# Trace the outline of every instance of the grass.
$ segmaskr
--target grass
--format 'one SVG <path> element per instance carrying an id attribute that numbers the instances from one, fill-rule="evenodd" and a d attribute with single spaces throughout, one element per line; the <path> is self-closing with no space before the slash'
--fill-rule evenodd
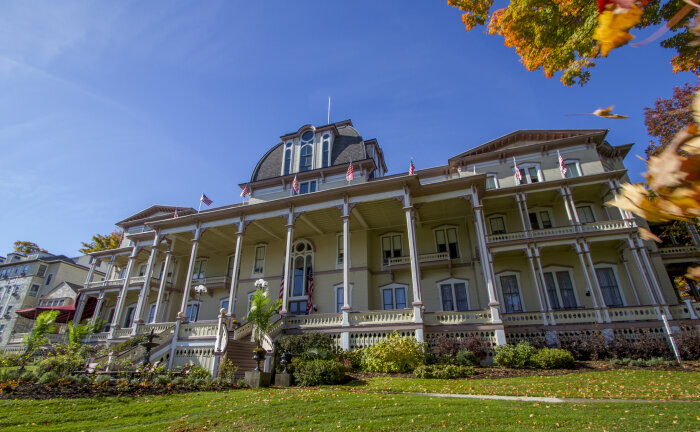
<path id="1" fill-rule="evenodd" d="M 208 392 L 152 397 L 57 400 L 39 401 L 32 400 L 0 401 L 0 431 L 37 431 L 197 431 L 330 430 L 363 430 L 412 431 L 432 429 L 449 430 L 509 431 L 524 430 L 599 430 L 635 431 L 648 430 L 681 431 L 696 430 L 700 424 L 697 414 L 697 403 L 611 403 L 557 404 L 451 399 L 417 396 L 351 392 L 327 389 L 293 389 L 235 390 L 224 392 Z"/>
<path id="2" fill-rule="evenodd" d="M 613 371 L 578 373 L 555 376 L 535 376 L 518 378 L 441 380 L 435 379 L 410 379 L 390 377 L 378 377 L 351 383 L 350 386 L 358 390 L 464 394 L 558 397 L 565 398 L 661 400 L 677 400 L 700 401 L 700 372 L 637 370 L 615 370 Z"/>

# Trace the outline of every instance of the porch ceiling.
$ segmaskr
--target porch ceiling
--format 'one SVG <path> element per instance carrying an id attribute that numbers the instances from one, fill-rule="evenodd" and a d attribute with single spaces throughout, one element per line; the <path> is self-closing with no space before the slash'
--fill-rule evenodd
<path id="1" fill-rule="evenodd" d="M 364 220 L 369 229 L 373 229 L 404 225 L 406 221 L 402 203 L 394 199 L 387 199 L 360 203 L 356 206 L 353 212 L 354 216 L 351 220 L 351 228 L 353 228 L 352 224 L 354 219 L 359 225 L 359 217 Z"/>
<path id="2" fill-rule="evenodd" d="M 447 223 L 456 219 L 464 218 L 472 212 L 470 203 L 463 199 L 459 198 L 455 198 L 451 199 L 427 203 L 421 206 L 418 210 L 419 223 L 427 223 L 438 224 L 442 222 Z"/>

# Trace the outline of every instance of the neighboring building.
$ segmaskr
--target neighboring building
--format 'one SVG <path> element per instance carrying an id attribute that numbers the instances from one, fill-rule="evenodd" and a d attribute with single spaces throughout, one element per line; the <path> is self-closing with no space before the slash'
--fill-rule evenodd
<path id="1" fill-rule="evenodd" d="M 33 319 L 17 315 L 17 311 L 31 310 L 40 307 L 45 307 L 42 302 L 46 299 L 55 297 L 56 305 L 61 302 L 65 309 L 73 309 L 78 289 L 83 286 L 89 271 L 88 267 L 91 257 L 85 256 L 74 258 L 42 252 L 29 254 L 9 253 L 4 263 L 0 265 L 0 351 L 21 349 L 21 336 L 32 330 L 34 323 Z M 99 271 L 95 273 L 103 276 Z"/>
<path id="2" fill-rule="evenodd" d="M 637 328 L 646 328 L 663 338 L 662 313 L 676 329 L 682 324 L 697 324 L 698 302 L 679 302 L 656 245 L 639 239 L 637 225 L 646 223 L 605 204 L 619 193 L 620 183 L 627 180 L 623 160 L 633 145 L 611 146 L 605 139 L 607 130 L 519 130 L 447 159 L 446 165 L 388 176 L 383 153 L 376 140 L 364 140 L 349 120 L 319 127 L 308 125 L 286 135 L 260 159 L 245 187 L 251 192 L 249 202 L 200 211 L 155 205 L 116 224 L 126 232 L 121 248 L 91 254 L 98 262 L 108 263 L 106 280 L 86 283 L 81 299 L 97 301 L 94 319 L 106 319 L 105 333 L 90 336 L 92 342 L 116 342 L 151 329 L 164 335 L 163 344 L 152 353 L 176 366 L 191 360 L 215 368 L 219 358 L 234 345 L 227 342 L 249 336 L 250 326 L 224 328 L 232 316 L 244 322 L 256 279 L 267 279 L 273 297 L 281 290 L 283 319 L 274 324 L 270 337 L 313 330 L 330 333 L 344 350 L 370 345 L 396 330 L 429 342 L 441 334 L 459 338 L 479 338 L 491 346 L 526 339 L 554 344 L 559 336 L 604 331 L 608 337 L 624 337 Z M 348 165 L 352 164 L 355 179 L 346 182 Z M 559 153 L 567 170 L 565 177 L 560 169 Z M 206 293 L 194 293 L 198 285 L 206 286 Z"/>

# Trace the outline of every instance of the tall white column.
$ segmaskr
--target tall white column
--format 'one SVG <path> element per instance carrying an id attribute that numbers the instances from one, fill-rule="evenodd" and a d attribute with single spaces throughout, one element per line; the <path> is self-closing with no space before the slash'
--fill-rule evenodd
<path id="1" fill-rule="evenodd" d="M 667 306 L 667 303 L 664 298 L 657 278 L 653 267 L 647 250 L 643 242 L 640 238 L 636 237 L 637 244 L 639 253 L 642 259 L 646 266 L 647 274 L 651 284 L 652 288 L 656 294 L 658 303 L 663 306 Z"/>
<path id="2" fill-rule="evenodd" d="M 141 248 L 136 246 L 133 246 L 131 255 L 129 257 L 124 282 L 119 295 L 115 309 L 113 320 L 110 327 L 110 338 L 113 338 L 114 331 L 120 327 L 121 316 L 127 295 L 130 282 L 131 276 L 136 258 Z"/>
<path id="3" fill-rule="evenodd" d="M 575 249 L 580 261 L 581 266 L 588 288 L 587 293 L 592 297 L 593 305 L 596 315 L 598 323 L 602 322 L 602 318 L 595 290 L 593 286 L 593 282 L 584 258 L 584 253 L 582 247 L 577 243 L 575 243 Z M 596 278 L 595 273 L 592 278 Z"/>
<path id="4" fill-rule="evenodd" d="M 99 262 L 98 259 L 94 258 L 93 259 L 92 265 L 91 263 L 84 285 L 84 289 L 89 287 L 89 283 L 92 282 L 92 281 L 96 267 Z"/>
<path id="5" fill-rule="evenodd" d="M 112 275 L 114 268 L 114 264 L 116 257 L 117 256 L 112 255 L 106 269 L 105 274 L 105 280 L 110 280 L 112 279 Z"/>
<path id="6" fill-rule="evenodd" d="M 142 324 L 145 322 L 144 318 L 145 312 L 147 309 L 147 304 L 151 289 L 150 288 L 153 271 L 158 254 L 158 246 L 162 238 L 158 232 L 156 232 L 151 251 L 147 264 L 143 285 L 141 290 L 139 296 L 135 312 L 135 323 Z"/>
<path id="7" fill-rule="evenodd" d="M 94 312 L 90 322 L 91 325 L 94 325 L 97 321 L 101 312 L 102 307 L 104 303 L 104 290 L 101 290 L 99 294 Z"/>
<path id="8" fill-rule="evenodd" d="M 541 258 L 539 249 L 537 246 L 533 246 L 533 251 L 539 274 L 542 286 L 542 291 L 544 299 L 545 304 L 549 313 L 550 321 L 552 325 L 556 324 L 550 298 L 549 296 L 545 278 L 541 263 Z"/>
<path id="9" fill-rule="evenodd" d="M 286 249 L 285 254 L 284 277 L 283 304 L 280 313 L 282 315 L 288 315 L 288 298 L 290 279 L 291 254 L 291 250 L 293 238 L 294 220 L 293 209 L 290 209 L 286 226 L 287 228 Z"/>
<path id="10" fill-rule="evenodd" d="M 411 273 L 413 289 L 413 306 L 419 310 L 422 305 L 421 291 L 420 286 L 420 269 L 419 256 L 416 245 L 415 228 L 415 220 L 414 209 L 410 204 L 404 208 L 406 218 L 408 242 L 409 242 L 409 252 L 411 267 Z"/>
<path id="11" fill-rule="evenodd" d="M 80 323 L 86 302 L 87 302 L 87 294 L 84 292 L 79 294 L 79 296 L 78 301 L 76 305 L 76 309 L 73 320 L 73 323 L 76 324 Z"/>
<path id="12" fill-rule="evenodd" d="M 577 226 L 581 225 L 579 216 L 578 215 L 575 202 L 573 198 L 573 194 L 570 188 L 568 186 L 566 187 L 567 193 L 567 197 L 569 201 L 572 215 L 574 220 L 574 222 Z"/>
<path id="13" fill-rule="evenodd" d="M 546 290 L 543 290 L 541 286 L 544 281 L 539 278 L 535 269 L 532 251 L 529 246 L 526 250 L 526 253 L 531 270 L 540 309 L 541 317 L 543 321 L 544 325 L 548 325 L 547 314 L 548 309 L 545 305 L 542 292 L 544 291 L 544 295 L 546 296 Z"/>
<path id="14" fill-rule="evenodd" d="M 526 222 L 528 228 L 526 229 L 531 230 L 532 230 L 532 226 L 529 215 L 529 209 L 527 205 L 527 197 L 525 193 L 520 193 L 523 216 Z"/>
<path id="15" fill-rule="evenodd" d="M 646 290 L 651 305 L 657 306 L 660 304 L 659 300 L 655 294 L 649 281 L 645 271 L 644 265 L 642 261 L 636 244 L 634 240 L 631 236 L 628 236 L 627 240 L 632 255 L 639 271 L 639 274 L 642 279 L 643 284 Z"/>
<path id="16" fill-rule="evenodd" d="M 597 276 L 590 252 L 588 245 L 584 240 L 581 244 L 583 250 L 583 254 L 586 260 L 589 265 L 593 283 L 595 290 L 594 294 L 598 295 L 598 300 L 603 313 L 603 317 L 606 322 L 611 322 L 610 316 L 602 292 Z"/>
<path id="17" fill-rule="evenodd" d="M 523 231 L 527 233 L 526 237 L 529 236 L 530 227 L 529 222 L 529 218 L 527 221 L 525 217 L 524 217 L 522 208 L 521 203 L 521 198 L 519 193 L 516 193 L 515 197 L 516 203 L 518 209 L 518 213 L 520 217 L 522 225 Z"/>
<path id="18" fill-rule="evenodd" d="M 169 245 L 168 250 L 167 249 L 163 269 L 163 273 L 160 279 L 159 289 L 156 301 L 156 304 L 154 314 L 154 320 L 156 323 L 160 319 L 163 303 L 163 299 L 169 271 L 173 257 L 172 252 L 174 241 Z"/>
<path id="19" fill-rule="evenodd" d="M 235 248 L 234 259 L 231 276 L 231 283 L 227 315 L 232 318 L 235 317 L 235 313 L 234 304 L 237 297 L 237 291 L 239 276 L 240 261 L 242 246 L 244 231 L 244 222 L 242 219 L 238 225 L 236 235 L 236 244 Z"/>
<path id="20" fill-rule="evenodd" d="M 575 221 L 570 207 L 569 202 L 567 195 L 567 191 L 563 188 L 565 187 L 560 187 L 560 189 L 559 189 L 568 219 L 570 223 L 570 225 L 574 226 L 575 225 Z"/>
<path id="21" fill-rule="evenodd" d="M 351 310 L 351 306 L 349 289 L 349 256 L 350 252 L 349 245 L 350 236 L 349 225 L 350 214 L 349 213 L 349 206 L 346 198 L 343 207 L 343 211 L 341 216 L 343 224 L 343 303 L 342 310 L 343 320 L 342 325 L 346 327 L 350 325 L 349 320 L 349 314 Z"/>
<path id="22" fill-rule="evenodd" d="M 178 314 L 178 319 L 184 321 L 185 319 L 186 308 L 189 301 L 189 297 L 192 283 L 193 273 L 195 263 L 197 256 L 198 247 L 202 232 L 201 225 L 198 223 L 194 233 L 194 236 L 192 240 L 192 245 L 191 252 L 182 299 L 180 312 Z"/>

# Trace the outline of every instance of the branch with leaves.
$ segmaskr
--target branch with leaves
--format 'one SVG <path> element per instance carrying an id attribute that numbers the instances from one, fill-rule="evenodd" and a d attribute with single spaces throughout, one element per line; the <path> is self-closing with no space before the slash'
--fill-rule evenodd
<path id="1" fill-rule="evenodd" d="M 81 242 L 83 247 L 78 250 L 82 253 L 86 254 L 99 251 L 115 249 L 119 247 L 121 243 L 123 232 L 118 230 L 116 230 L 111 233 L 106 235 L 96 234 L 92 237 L 92 243 Z"/>

